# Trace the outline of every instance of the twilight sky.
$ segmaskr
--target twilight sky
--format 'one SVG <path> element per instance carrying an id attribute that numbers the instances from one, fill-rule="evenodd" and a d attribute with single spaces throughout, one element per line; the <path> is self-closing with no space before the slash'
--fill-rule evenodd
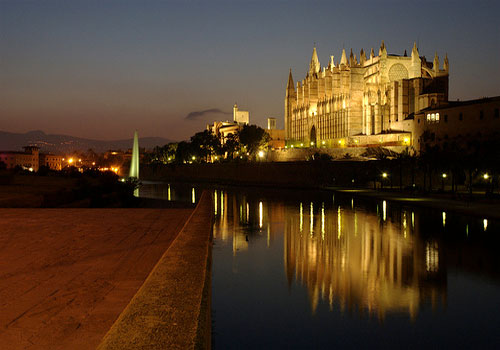
<path id="1" fill-rule="evenodd" d="M 431 61 L 436 50 L 442 63 L 446 52 L 450 62 L 450 99 L 469 99 L 500 94 L 500 1 L 416 1 L 358 0 L 354 1 L 202 0 L 167 1 L 85 0 L 0 0 L 0 131 L 24 132 L 37 129 L 47 132 L 99 139 L 130 138 L 136 128 L 141 136 L 160 136 L 177 140 L 188 138 L 214 120 L 231 118 L 232 105 L 237 102 L 241 109 L 249 110 L 251 122 L 263 126 L 268 116 L 278 117 L 278 127 L 283 127 L 284 91 L 290 67 L 295 80 L 304 78 L 315 42 L 322 66 L 327 66 L 330 54 L 338 63 L 343 45 L 348 53 L 351 46 L 358 57 L 361 47 L 368 51 L 373 47 L 376 54 L 383 38 L 390 53 L 402 54 L 406 48 L 409 54 L 414 41 L 418 42 L 419 52 Z"/>

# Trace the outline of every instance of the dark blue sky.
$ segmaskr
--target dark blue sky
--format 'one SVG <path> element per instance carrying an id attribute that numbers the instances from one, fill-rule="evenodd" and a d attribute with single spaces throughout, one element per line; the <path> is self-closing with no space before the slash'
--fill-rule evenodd
<path id="1" fill-rule="evenodd" d="M 105 139 L 130 137 L 137 128 L 141 136 L 161 136 L 173 139 L 183 139 L 204 128 L 207 122 L 229 116 L 201 113 L 197 119 L 184 119 L 191 112 L 215 109 L 230 112 L 234 102 L 250 112 L 251 122 L 264 126 L 267 116 L 275 116 L 282 128 L 284 89 L 290 67 L 296 80 L 304 77 L 315 41 L 322 65 L 326 66 L 331 53 L 339 60 L 342 46 L 357 53 L 362 48 L 368 51 L 373 47 L 376 53 L 383 38 L 390 53 L 410 52 L 414 41 L 418 41 L 420 54 L 432 60 L 436 50 L 441 60 L 447 52 L 450 63 L 450 99 L 464 99 L 500 95 L 500 1 L 494 1 L 246 1 L 105 1 L 0 0 L 0 130 L 22 132 L 35 129 L 78 136 Z"/>

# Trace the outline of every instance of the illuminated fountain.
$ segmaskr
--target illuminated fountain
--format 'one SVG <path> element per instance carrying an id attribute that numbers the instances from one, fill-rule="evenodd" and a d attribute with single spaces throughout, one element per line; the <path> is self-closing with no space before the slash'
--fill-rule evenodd
<path id="1" fill-rule="evenodd" d="M 139 179 L 139 152 L 138 135 L 137 131 L 135 131 L 132 151 L 132 155 L 130 167 L 129 178 L 134 178 Z"/>

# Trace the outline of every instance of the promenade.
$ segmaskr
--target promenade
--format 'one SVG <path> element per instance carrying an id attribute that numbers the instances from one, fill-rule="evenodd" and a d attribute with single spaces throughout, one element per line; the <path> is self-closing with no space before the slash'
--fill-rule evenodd
<path id="1" fill-rule="evenodd" d="M 174 208 L 170 209 L 0 209 L 2 228 L 0 235 L 0 349 L 95 349 L 140 288 L 174 241 L 179 242 L 179 232 L 186 232 L 186 223 L 195 210 L 189 208 Z M 175 256 L 170 262 L 172 266 L 181 265 L 188 270 L 191 266 L 185 258 L 190 252 L 184 251 Z M 206 237 L 201 238 L 207 251 L 212 222 L 204 222 Z M 200 280 L 190 280 L 191 284 L 205 288 L 206 278 L 204 273 Z M 200 267 L 202 271 L 206 271 L 208 252 Z M 206 218 L 211 219 L 211 208 L 209 204 L 203 209 L 208 211 Z M 179 292 L 191 293 L 179 285 Z"/>

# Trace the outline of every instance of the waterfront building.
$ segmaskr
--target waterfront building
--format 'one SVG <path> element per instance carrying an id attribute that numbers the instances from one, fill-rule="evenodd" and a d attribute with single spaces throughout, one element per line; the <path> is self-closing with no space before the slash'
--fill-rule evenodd
<path id="1" fill-rule="evenodd" d="M 212 124 L 208 124 L 206 129 L 208 130 L 220 139 L 222 144 L 225 144 L 226 139 L 229 135 L 237 133 L 243 126 L 249 124 L 249 112 L 240 110 L 239 109 L 236 102 L 233 107 L 233 121 L 216 121 Z"/>
<path id="2" fill-rule="evenodd" d="M 500 96 L 464 101 L 449 101 L 436 106 L 424 109 L 409 118 L 408 125 L 411 125 L 414 134 L 420 136 L 415 138 L 416 149 L 421 149 L 423 145 L 424 141 L 432 144 L 443 144 L 455 141 L 460 144 L 464 144 L 469 141 L 476 140 L 485 140 L 489 138 L 498 138 L 500 135 Z"/>
<path id="3" fill-rule="evenodd" d="M 7 169 L 12 169 L 16 167 L 20 167 L 25 170 L 34 171 L 38 171 L 39 167 L 39 148 L 35 146 L 27 146 L 22 148 L 24 148 L 24 152 L 14 151 L 0 151 L 0 162 L 3 162 L 6 166 Z"/>
<path id="4" fill-rule="evenodd" d="M 295 85 L 290 69 L 286 91 L 284 116 L 286 140 L 288 145 L 304 144 L 308 146 L 342 147 L 377 146 L 412 146 L 412 130 L 405 130 L 404 123 L 405 119 L 427 108 L 437 106 L 448 100 L 448 80 L 449 64 L 447 55 L 441 67 L 437 53 L 432 62 L 427 62 L 425 56 L 421 56 L 415 43 L 409 56 L 406 52 L 402 55 L 389 54 L 383 40 L 376 57 L 372 49 L 368 56 L 362 48 L 358 59 L 351 50 L 349 58 L 343 48 L 340 61 L 336 63 L 332 55 L 327 67 L 321 67 L 315 47 L 306 77 Z"/>

